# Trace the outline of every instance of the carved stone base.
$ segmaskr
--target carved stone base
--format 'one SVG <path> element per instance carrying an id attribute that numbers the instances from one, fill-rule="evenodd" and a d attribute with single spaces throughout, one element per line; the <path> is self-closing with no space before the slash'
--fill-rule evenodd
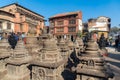
<path id="1" fill-rule="evenodd" d="M 7 70 L 0 70 L 0 80 L 4 78 L 4 77 L 7 73 Z"/>

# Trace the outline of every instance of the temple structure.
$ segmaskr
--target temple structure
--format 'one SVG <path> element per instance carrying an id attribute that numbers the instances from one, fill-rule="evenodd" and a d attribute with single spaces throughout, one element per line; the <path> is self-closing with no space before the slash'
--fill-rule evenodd
<path id="1" fill-rule="evenodd" d="M 30 52 L 26 47 L 24 43 L 21 39 L 19 40 L 15 49 L 10 49 L 9 45 L 6 39 L 2 39 L 0 42 L 0 65 L 0 80 L 60 80 L 73 79 L 73 78 L 77 80 L 107 80 L 111 77 L 113 77 L 113 74 L 105 64 L 105 62 L 101 55 L 100 57 L 98 46 L 95 41 L 89 40 L 85 49 L 84 53 L 80 50 L 83 48 L 83 44 L 81 40 L 82 39 L 77 39 L 77 44 L 72 43 L 69 38 L 68 43 L 69 45 L 65 45 L 64 40 L 61 40 L 58 46 L 57 47 L 56 40 L 52 35 L 48 34 L 44 34 L 41 39 L 45 39 L 41 46 L 43 47 L 39 48 L 38 44 L 37 47 L 32 50 L 32 54 L 31 56 Z M 61 54 L 61 50 L 69 50 L 69 55 L 65 56 L 67 57 L 65 59 Z M 36 41 L 36 37 L 31 36 L 31 37 L 28 38 L 34 41 Z M 81 55 L 76 55 L 80 52 Z M 32 43 L 32 45 L 37 45 L 33 43 Z M 33 47 L 35 46 L 31 46 L 31 48 Z M 69 74 L 67 72 L 68 70 Z M 75 70 L 75 74 L 74 72 Z"/>
<path id="2" fill-rule="evenodd" d="M 76 53 L 79 54 L 84 51 L 84 44 L 82 39 L 78 37 L 76 38 L 75 47 Z"/>
<path id="3" fill-rule="evenodd" d="M 95 80 L 107 80 L 112 77 L 113 77 L 113 73 L 110 71 L 109 67 L 105 65 L 105 62 L 103 58 L 100 54 L 99 49 L 97 43 L 92 40 L 89 40 L 86 46 L 85 51 L 83 45 L 84 45 L 81 39 L 77 37 L 76 40 L 76 42 L 72 42 L 70 38 L 67 38 L 66 42 L 62 37 L 58 43 L 57 40 L 53 35 L 49 34 L 43 32 L 43 35 L 40 36 L 38 40 L 36 36 L 36 30 L 34 29 L 29 29 L 27 38 L 26 36 L 26 43 L 23 42 L 22 38 L 20 38 L 15 49 L 11 49 L 9 44 L 8 43 L 7 39 L 3 37 L 3 38 L 0 42 L 0 80 L 69 80 Z M 41 44 L 39 44 L 39 41 L 41 41 Z"/>
<path id="4" fill-rule="evenodd" d="M 5 67 L 6 64 L 5 61 L 8 57 L 9 58 L 11 52 L 10 51 L 10 46 L 7 41 L 6 39 L 2 39 L 0 42 L 0 80 L 3 78 L 4 78 L 4 77 L 7 73 L 7 69 Z"/>
<path id="5" fill-rule="evenodd" d="M 18 43 L 15 49 L 13 50 L 11 51 L 13 51 L 9 58 L 6 60 L 6 64 L 7 74 L 3 80 L 30 80 L 30 70 L 28 68 L 29 64 L 28 64 L 32 59 L 32 58 L 28 53 L 27 49 L 26 49 L 22 40 L 21 40 L 19 41 L 18 42 Z"/>
<path id="6" fill-rule="evenodd" d="M 64 61 L 57 47 L 56 43 L 55 42 L 54 44 L 55 40 L 56 39 L 49 37 L 43 45 L 43 47 L 44 48 L 40 49 L 38 56 L 36 56 L 36 58 L 30 63 L 33 65 L 32 68 L 32 80 L 63 80 L 61 75 L 61 71 L 62 72 L 64 68 L 63 68 L 65 60 Z"/>
<path id="7" fill-rule="evenodd" d="M 89 40 L 86 47 L 85 52 L 86 53 L 81 56 L 79 56 L 80 62 L 77 66 L 76 69 L 77 76 L 76 80 L 107 80 L 112 77 L 113 77 L 113 73 L 108 70 L 110 68 L 106 67 L 105 66 L 105 62 L 103 58 L 104 57 L 101 57 L 98 51 L 98 47 L 97 43 L 92 40 Z"/>
<path id="8" fill-rule="evenodd" d="M 65 59 L 67 59 L 69 56 L 69 47 L 67 46 L 68 44 L 67 45 L 65 41 L 62 37 L 61 39 L 57 44 L 60 50 L 61 54 L 61 56 Z"/>
<path id="9" fill-rule="evenodd" d="M 30 30 L 29 28 L 28 34 L 25 39 L 27 40 L 23 43 L 25 43 L 25 46 L 29 52 L 30 55 L 32 55 L 36 53 L 36 51 L 37 53 L 40 48 L 37 38 L 36 33 L 37 35 L 37 31 L 36 30 L 31 28 Z"/>

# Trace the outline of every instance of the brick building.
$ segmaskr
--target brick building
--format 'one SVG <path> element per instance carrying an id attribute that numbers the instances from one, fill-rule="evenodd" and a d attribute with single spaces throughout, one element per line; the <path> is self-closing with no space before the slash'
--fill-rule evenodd
<path id="1" fill-rule="evenodd" d="M 72 12 L 60 14 L 55 15 L 49 18 L 50 26 L 50 27 L 52 30 L 53 34 L 57 36 L 58 37 L 60 37 L 64 35 L 65 36 L 69 36 L 74 37 L 79 30 L 82 31 L 82 12 L 80 11 L 76 11 L 78 12 Z"/>
<path id="2" fill-rule="evenodd" d="M 40 28 L 43 28 L 44 26 L 44 16 L 43 16 L 28 9 L 16 3 L 12 3 L 14 4 L 5 5 L 7 6 L 0 7 L 0 12 L 3 12 L 1 13 L 0 14 L 0 26 L 2 30 L 3 30 L 3 29 L 8 31 L 9 29 L 9 32 L 14 31 L 16 33 L 20 33 L 18 32 L 23 33 L 27 33 L 30 28 L 35 28 L 37 30 L 37 34 L 41 33 L 40 32 Z"/>

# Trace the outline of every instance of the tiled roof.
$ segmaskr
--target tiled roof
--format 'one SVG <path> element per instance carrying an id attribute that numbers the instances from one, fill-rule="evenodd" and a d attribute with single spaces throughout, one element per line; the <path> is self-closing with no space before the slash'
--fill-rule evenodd
<path id="1" fill-rule="evenodd" d="M 50 17 L 51 18 L 53 18 L 65 16 L 77 14 L 82 11 L 77 11 L 75 12 L 70 12 L 58 14 Z"/>
<path id="2" fill-rule="evenodd" d="M 1 7 L 0 8 L 9 7 L 7 6 L 15 5 L 27 10 L 35 14 L 44 18 L 45 17 L 29 9 L 24 7 L 17 3 L 11 3 L 13 4 L 9 4 L 5 6 Z"/>
<path id="3" fill-rule="evenodd" d="M 2 13 L 10 15 L 12 17 L 16 16 L 15 15 L 11 13 L 7 12 L 3 10 L 0 10 L 0 15 Z"/>

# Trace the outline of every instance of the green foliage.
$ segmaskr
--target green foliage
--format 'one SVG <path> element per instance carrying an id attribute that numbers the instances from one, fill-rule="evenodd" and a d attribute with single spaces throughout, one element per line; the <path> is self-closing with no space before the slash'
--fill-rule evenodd
<path id="1" fill-rule="evenodd" d="M 120 32 L 120 28 L 119 28 L 115 26 L 116 27 L 112 27 L 110 30 L 110 32 L 117 33 L 119 30 Z"/>
<path id="2" fill-rule="evenodd" d="M 81 31 L 80 30 L 77 32 L 77 36 L 81 38 L 83 37 L 83 35 Z"/>

